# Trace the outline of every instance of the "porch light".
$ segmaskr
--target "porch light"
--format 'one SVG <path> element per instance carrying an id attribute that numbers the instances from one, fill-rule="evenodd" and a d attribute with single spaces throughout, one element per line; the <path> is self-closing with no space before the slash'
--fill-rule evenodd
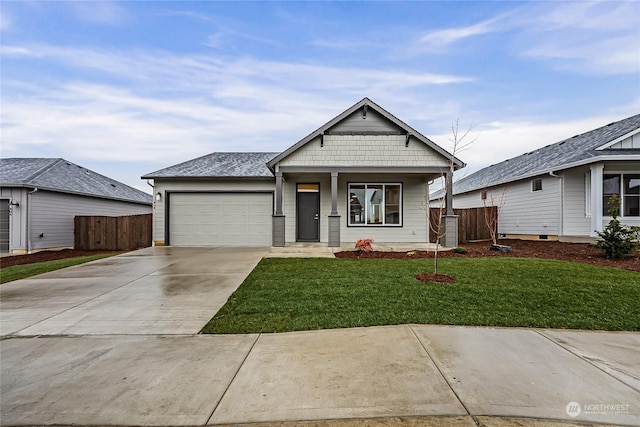
<path id="1" fill-rule="evenodd" d="M 156 195 L 156 201 L 160 201 L 162 197 L 161 192 L 158 192 Z"/>

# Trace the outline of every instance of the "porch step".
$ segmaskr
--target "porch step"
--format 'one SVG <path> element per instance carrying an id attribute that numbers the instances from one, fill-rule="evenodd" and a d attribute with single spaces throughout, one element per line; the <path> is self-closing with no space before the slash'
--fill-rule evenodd
<path id="1" fill-rule="evenodd" d="M 327 247 L 325 243 L 321 245 L 293 245 L 282 247 L 272 247 L 270 253 L 264 257 L 266 258 L 334 258 L 334 256 L 332 248 Z"/>

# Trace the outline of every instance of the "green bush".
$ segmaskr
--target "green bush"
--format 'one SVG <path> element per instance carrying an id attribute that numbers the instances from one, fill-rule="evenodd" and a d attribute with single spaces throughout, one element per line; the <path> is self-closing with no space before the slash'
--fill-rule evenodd
<path id="1" fill-rule="evenodd" d="M 609 202 L 612 206 L 607 213 L 613 218 L 602 232 L 596 231 L 600 239 L 595 245 L 602 250 L 607 258 L 621 258 L 635 251 L 639 244 L 638 239 L 640 232 L 640 227 L 636 226 L 624 226 L 617 218 L 619 211 L 620 199 L 616 194 L 609 199 Z"/>
<path id="2" fill-rule="evenodd" d="M 462 247 L 456 247 L 454 250 L 455 253 L 462 254 L 466 254 L 467 252 L 466 248 Z"/>

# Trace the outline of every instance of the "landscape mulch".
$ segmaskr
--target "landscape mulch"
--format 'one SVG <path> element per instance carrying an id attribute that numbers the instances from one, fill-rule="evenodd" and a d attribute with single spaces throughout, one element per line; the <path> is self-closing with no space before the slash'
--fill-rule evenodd
<path id="1" fill-rule="evenodd" d="M 442 258 L 461 258 L 468 257 L 472 258 L 487 257 L 521 257 L 564 260 L 611 267 L 640 272 L 640 252 L 622 259 L 608 259 L 604 257 L 601 250 L 589 244 L 571 243 L 552 241 L 536 241 L 514 240 L 498 240 L 498 243 L 511 246 L 513 251 L 508 253 L 489 250 L 490 242 L 486 241 L 476 242 L 468 242 L 462 245 L 468 251 L 463 254 L 456 253 L 452 251 L 439 251 L 438 256 Z M 67 249 L 58 251 L 43 251 L 27 255 L 8 256 L 0 258 L 0 267 L 6 267 L 67 258 L 104 254 L 115 254 L 123 251 L 82 251 Z M 354 258 L 371 259 L 382 258 L 399 259 L 434 258 L 434 252 L 428 251 L 393 252 L 372 251 L 367 253 L 355 251 L 348 251 L 338 252 L 334 255 L 339 258 Z"/>
<path id="2" fill-rule="evenodd" d="M 601 250 L 589 244 L 579 243 L 569 243 L 553 241 L 533 241 L 504 239 L 497 242 L 501 244 L 513 247 L 511 252 L 492 251 L 489 249 L 491 242 L 487 241 L 473 242 L 468 242 L 461 245 L 467 252 L 463 254 L 457 253 L 451 250 L 439 251 L 438 258 L 457 258 L 508 257 L 552 259 L 570 261 L 617 268 L 640 272 L 640 252 L 621 259 L 608 259 L 603 255 Z M 367 253 L 354 250 L 334 253 L 337 258 L 386 259 L 400 259 L 433 258 L 434 252 L 428 251 L 392 252 L 372 251 Z"/>
<path id="3" fill-rule="evenodd" d="M 122 251 L 86 251 L 67 249 L 62 250 L 52 251 L 42 251 L 31 254 L 7 256 L 0 258 L 0 268 L 18 265 L 22 265 L 48 261 L 70 258 L 85 256 L 90 256 L 104 254 L 115 254 L 122 253 Z"/>

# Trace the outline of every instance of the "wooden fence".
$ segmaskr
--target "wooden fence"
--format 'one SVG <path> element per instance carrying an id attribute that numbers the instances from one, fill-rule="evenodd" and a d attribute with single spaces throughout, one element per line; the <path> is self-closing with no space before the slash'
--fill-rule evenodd
<path id="1" fill-rule="evenodd" d="M 475 240 L 487 240 L 491 238 L 485 219 L 485 210 L 482 206 L 478 208 L 454 209 L 454 214 L 458 216 L 458 240 L 460 244 Z M 433 208 L 429 210 L 430 224 L 436 225 L 439 213 L 439 209 Z M 436 238 L 435 232 L 430 227 L 429 236 L 430 242 L 435 242 Z M 497 215 L 497 207 L 488 207 L 488 214 L 493 216 Z"/>
<path id="2" fill-rule="evenodd" d="M 152 214 L 135 215 L 115 217 L 101 216 L 75 216 L 74 221 L 74 249 L 79 250 L 132 250 L 151 246 L 152 240 Z"/>

